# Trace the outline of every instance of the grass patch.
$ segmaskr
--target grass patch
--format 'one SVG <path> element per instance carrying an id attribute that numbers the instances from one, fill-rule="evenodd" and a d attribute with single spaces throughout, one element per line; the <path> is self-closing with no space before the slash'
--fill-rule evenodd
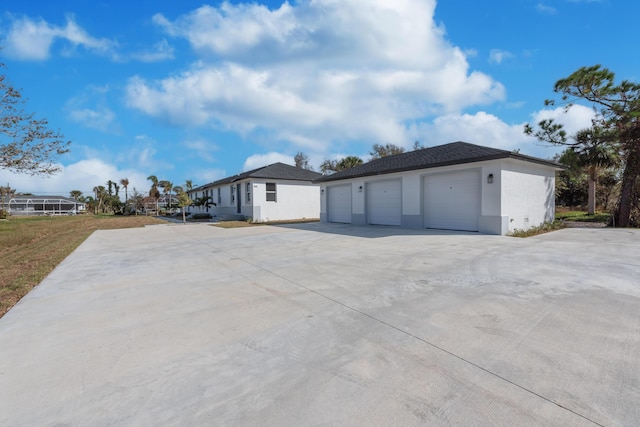
<path id="1" fill-rule="evenodd" d="M 234 221 L 222 221 L 211 225 L 213 225 L 222 228 L 239 228 L 255 226 L 266 225 L 281 225 L 303 223 L 319 222 L 318 218 L 313 219 L 302 218 L 304 219 L 286 220 L 282 220 L 262 222 L 253 222 L 250 220 L 242 221 L 238 220 Z"/>
<path id="2" fill-rule="evenodd" d="M 8 220 L 0 222 L 0 318 L 56 267 L 63 260 L 96 230 L 105 229 L 116 229 L 138 227 L 151 224 L 166 224 L 166 222 L 148 216 L 108 216 L 81 215 L 64 217 L 23 217 L 11 216 Z"/>
<path id="3" fill-rule="evenodd" d="M 554 222 L 548 222 L 544 223 L 539 226 L 535 227 L 525 230 L 517 229 L 507 235 L 521 238 L 529 237 L 565 228 L 563 222 L 559 220 L 555 220 Z"/>
<path id="4" fill-rule="evenodd" d="M 604 212 L 598 213 L 598 212 L 593 215 L 589 215 L 586 211 L 562 211 L 560 212 L 556 212 L 556 219 L 565 221 L 584 222 L 604 223 L 608 223 L 611 218 L 611 214 Z"/>
<path id="5" fill-rule="evenodd" d="M 265 225 L 261 223 L 254 223 L 247 221 L 233 220 L 235 221 L 223 221 L 216 223 L 210 225 L 212 225 L 221 228 L 229 229 L 234 228 L 240 228 L 258 226 Z"/>

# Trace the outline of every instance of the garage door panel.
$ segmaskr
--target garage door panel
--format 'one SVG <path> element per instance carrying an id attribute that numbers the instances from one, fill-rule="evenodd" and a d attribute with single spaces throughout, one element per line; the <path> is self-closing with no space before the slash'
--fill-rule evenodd
<path id="1" fill-rule="evenodd" d="M 425 178 L 426 228 L 433 228 L 472 231 L 478 231 L 480 210 L 480 177 L 478 171 L 463 171 L 446 174 L 434 175 Z"/>
<path id="2" fill-rule="evenodd" d="M 327 205 L 328 222 L 347 223 L 351 223 L 352 202 L 351 189 L 351 185 L 340 185 L 340 186 L 327 187 Z"/>
<path id="3" fill-rule="evenodd" d="M 369 224 L 384 225 L 401 225 L 402 203 L 402 187 L 401 180 L 391 180 L 387 181 L 380 181 L 367 184 L 367 216 Z"/>

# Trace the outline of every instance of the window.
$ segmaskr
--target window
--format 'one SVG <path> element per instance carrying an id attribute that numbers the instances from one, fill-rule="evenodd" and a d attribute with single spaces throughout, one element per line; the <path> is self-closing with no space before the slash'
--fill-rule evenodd
<path id="1" fill-rule="evenodd" d="M 233 206 L 235 200 L 234 195 L 234 187 L 232 184 L 230 187 L 230 201 Z"/>
<path id="2" fill-rule="evenodd" d="M 275 202 L 277 201 L 276 192 L 276 183 L 266 183 L 266 201 L 271 201 Z"/>
<path id="3" fill-rule="evenodd" d="M 247 203 L 251 202 L 251 184 L 252 183 L 248 182 L 246 184 L 246 201 Z"/>
<path id="4" fill-rule="evenodd" d="M 219 186 L 217 190 L 218 202 L 219 207 L 222 204 L 221 189 Z"/>

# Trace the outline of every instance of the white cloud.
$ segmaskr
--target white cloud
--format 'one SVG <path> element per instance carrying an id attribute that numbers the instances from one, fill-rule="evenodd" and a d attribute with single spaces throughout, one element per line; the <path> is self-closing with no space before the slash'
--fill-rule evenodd
<path id="1" fill-rule="evenodd" d="M 536 4 L 536 8 L 539 12 L 551 15 L 553 15 L 557 13 L 557 9 L 549 5 L 541 3 Z"/>
<path id="2" fill-rule="evenodd" d="M 274 152 L 269 153 L 252 155 L 245 160 L 243 167 L 243 171 L 246 171 L 258 168 L 279 162 L 291 165 L 295 164 L 293 157 L 285 154 Z"/>
<path id="3" fill-rule="evenodd" d="M 573 135 L 578 131 L 590 127 L 592 124 L 592 120 L 595 116 L 593 109 L 582 105 L 575 105 L 566 112 L 564 107 L 560 107 L 553 109 L 543 109 L 532 114 L 532 120 L 533 124 L 536 124 L 542 120 L 547 119 L 552 119 L 556 122 L 563 125 L 568 135 Z"/>
<path id="4" fill-rule="evenodd" d="M 71 190 L 80 190 L 86 195 L 91 195 L 93 187 L 101 185 L 105 187 L 108 180 L 116 182 L 125 177 L 130 181 L 129 192 L 135 187 L 142 193 L 149 187 L 145 174 L 137 170 L 131 169 L 122 169 L 96 158 L 89 158 L 66 166 L 61 166 L 61 172 L 51 176 L 45 177 L 11 173 L 4 170 L 0 171 L 0 182 L 9 184 L 19 192 L 41 195 L 53 195 L 68 196 Z M 124 189 L 121 189 L 122 195 L 124 198 Z"/>
<path id="5" fill-rule="evenodd" d="M 174 49 L 166 40 L 162 40 L 154 45 L 151 50 L 147 50 L 140 52 L 131 54 L 131 58 L 138 60 L 142 62 L 157 62 L 167 60 L 174 59 Z"/>
<path id="6" fill-rule="evenodd" d="M 493 64 L 501 64 L 504 60 L 509 59 L 514 57 L 514 55 L 510 52 L 505 50 L 499 49 L 491 49 L 490 51 L 489 58 L 489 62 Z"/>
<path id="7" fill-rule="evenodd" d="M 41 19 L 34 19 L 23 17 L 14 19 L 4 42 L 6 47 L 4 53 L 13 58 L 23 60 L 45 60 L 49 58 L 52 44 L 58 39 L 67 42 L 67 51 L 70 46 L 74 48 L 79 46 L 99 54 L 113 54 L 113 50 L 116 44 L 112 41 L 104 38 L 96 38 L 91 36 L 77 24 L 72 16 L 67 16 L 65 27 L 52 25 Z"/>
<path id="8" fill-rule="evenodd" d="M 523 132 L 524 123 L 512 125 L 507 124 L 494 115 L 483 112 L 479 112 L 475 114 L 449 115 L 439 117 L 432 122 L 419 127 L 417 139 L 422 140 L 428 147 L 456 141 L 463 141 L 475 144 L 510 150 L 514 149 L 526 141 L 530 141 Z M 425 135 L 425 139 L 419 138 L 420 135 Z"/>
<path id="9" fill-rule="evenodd" d="M 204 6 L 173 21 L 157 14 L 153 20 L 170 36 L 186 38 L 202 60 L 180 73 L 155 82 L 133 76 L 127 86 L 128 105 L 164 122 L 182 126 L 212 125 L 246 135 L 259 132 L 271 136 L 271 142 L 280 142 L 302 148 L 324 151 L 333 145 L 355 140 L 402 144 L 408 139 L 406 124 L 439 114 L 454 114 L 470 106 L 489 104 L 505 98 L 504 87 L 487 75 L 470 69 L 464 53 L 445 39 L 444 30 L 433 21 L 435 0 L 401 0 L 390 2 L 383 0 L 315 0 L 284 4 L 273 11 L 262 5 L 224 3 L 219 7 Z"/>
<path id="10" fill-rule="evenodd" d="M 227 170 L 214 168 L 212 169 L 196 169 L 192 171 L 192 180 L 195 187 L 213 182 L 226 177 L 230 175 L 225 171 Z"/>
<path id="11" fill-rule="evenodd" d="M 105 107 L 102 107 L 96 110 L 88 108 L 74 110 L 69 113 L 69 118 L 74 121 L 82 124 L 87 127 L 102 131 L 102 132 L 117 133 L 120 128 L 114 124 L 116 117 L 113 111 Z"/>
<path id="12" fill-rule="evenodd" d="M 422 123 L 411 129 L 413 140 L 419 140 L 428 146 L 433 146 L 456 141 L 461 141 L 508 150 L 514 150 L 519 149 L 521 153 L 543 158 L 550 158 L 557 152 L 562 151 L 562 147 L 552 146 L 539 142 L 534 138 L 524 134 L 524 123 L 508 124 L 496 116 L 483 112 L 472 114 L 453 114 L 441 116 L 428 123 Z M 579 130 L 590 126 L 593 112 L 590 108 L 580 105 L 575 105 L 566 113 L 563 108 L 541 110 L 532 114 L 531 124 L 537 124 L 540 120 L 552 118 L 558 122 L 563 124 L 568 134 L 573 135 Z"/>
<path id="13" fill-rule="evenodd" d="M 191 152 L 200 159 L 210 162 L 213 162 L 215 159 L 213 152 L 217 151 L 218 147 L 214 144 L 208 141 L 201 139 L 195 140 L 186 140 L 181 144 Z"/>
<path id="14" fill-rule="evenodd" d="M 83 90 L 81 94 L 70 99 L 66 103 L 65 108 L 68 112 L 69 119 L 86 127 L 98 130 L 106 133 L 119 134 L 121 129 L 114 111 L 107 106 L 107 96 L 110 90 L 109 86 L 89 86 Z"/>
<path id="15" fill-rule="evenodd" d="M 512 151 L 518 149 L 524 154 L 544 158 L 549 158 L 559 151 L 559 147 L 549 147 L 539 144 L 535 139 L 524 134 L 524 127 L 525 123 L 507 124 L 495 115 L 484 112 L 480 112 L 473 114 L 452 114 L 439 117 L 429 123 L 421 123 L 412 129 L 414 140 L 420 141 L 427 146 L 435 146 L 452 142 L 460 141 Z"/>

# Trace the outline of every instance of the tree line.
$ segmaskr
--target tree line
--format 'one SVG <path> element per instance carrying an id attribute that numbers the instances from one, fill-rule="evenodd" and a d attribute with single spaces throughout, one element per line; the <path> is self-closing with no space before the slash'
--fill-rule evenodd
<path id="1" fill-rule="evenodd" d="M 351 155 L 338 159 L 324 159 L 319 168 L 320 172 L 324 174 L 332 173 L 355 167 L 364 163 L 363 159 L 357 156 Z M 373 160 L 393 155 L 400 154 L 406 152 L 405 148 L 391 143 L 385 144 L 374 144 L 369 154 Z M 298 152 L 294 157 L 295 166 L 303 169 L 314 170 L 310 164 L 308 155 L 302 152 Z M 426 147 L 419 142 L 415 140 L 412 150 L 424 149 Z"/>
<path id="2" fill-rule="evenodd" d="M 616 83 L 614 73 L 600 65 L 588 67 L 581 67 L 567 77 L 559 80 L 555 83 L 553 91 L 559 95 L 559 99 L 549 99 L 544 102 L 546 106 L 563 105 L 566 112 L 578 103 L 589 104 L 595 112 L 590 127 L 580 130 L 572 135 L 568 135 L 562 123 L 557 122 L 553 119 L 544 119 L 534 126 L 526 125 L 524 130 L 526 134 L 535 136 L 539 141 L 567 148 L 560 159 L 568 164 L 569 170 L 560 176 L 560 195 L 567 191 L 577 181 L 576 170 L 586 170 L 588 208 L 590 212 L 595 212 L 597 183 L 599 178 L 608 184 L 605 191 L 607 202 L 614 196 L 616 200 L 612 207 L 615 225 L 623 227 L 640 225 L 640 84 L 626 80 Z"/>

